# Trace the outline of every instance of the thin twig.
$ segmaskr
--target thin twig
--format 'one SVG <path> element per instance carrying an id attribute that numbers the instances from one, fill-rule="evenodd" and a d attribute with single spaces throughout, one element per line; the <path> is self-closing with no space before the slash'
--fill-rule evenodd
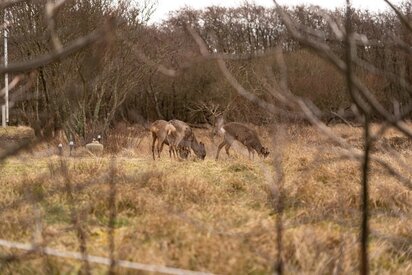
<path id="1" fill-rule="evenodd" d="M 116 169 L 114 157 L 111 162 L 109 176 L 109 202 L 108 200 L 110 212 L 109 221 L 109 232 L 108 236 L 109 246 L 109 256 L 111 263 L 109 269 L 108 274 L 115 274 L 114 269 L 116 264 L 115 255 L 115 242 L 114 238 L 115 228 L 115 224 L 117 215 L 116 206 L 116 196 L 117 192 L 116 183 Z"/>
<path id="2" fill-rule="evenodd" d="M 101 30 L 97 30 L 83 37 L 77 39 L 73 41 L 66 46 L 59 52 L 53 52 L 33 59 L 29 61 L 18 62 L 9 64 L 8 67 L 0 66 L 0 74 L 9 73 L 22 73 L 30 71 L 39 68 L 67 57 L 90 45 L 94 43 L 100 39 L 105 35 Z"/>
<path id="3" fill-rule="evenodd" d="M 214 273 L 206 272 L 202 272 L 175 268 L 152 264 L 145 264 L 134 262 L 120 260 L 116 262 L 118 266 L 134 270 L 139 270 L 149 272 L 154 272 L 167 274 L 184 275 L 211 275 Z M 89 255 L 85 259 L 83 254 L 77 252 L 57 250 L 49 247 L 44 247 L 42 252 L 45 254 L 62 258 L 73 259 L 77 260 L 86 261 L 93 263 L 101 264 L 109 266 L 111 265 L 111 260 L 108 258 L 97 256 Z M 38 249 L 30 244 L 17 242 L 1 239 L 0 240 L 0 246 L 17 249 L 23 250 L 27 251 L 31 253 L 39 253 Z"/>
<path id="4" fill-rule="evenodd" d="M 60 167 L 65 179 L 65 184 L 67 197 L 70 206 L 72 219 L 73 224 L 76 230 L 77 236 L 79 242 L 80 250 L 84 264 L 84 270 L 86 274 L 91 274 L 90 265 L 88 259 L 88 255 L 86 241 L 86 234 L 81 223 L 79 215 L 73 195 L 73 190 L 71 181 L 68 169 L 67 164 L 64 160 L 60 160 Z"/>
<path id="5" fill-rule="evenodd" d="M 369 200 L 368 189 L 368 184 L 369 164 L 370 160 L 369 156 L 370 152 L 371 144 L 369 133 L 370 129 L 369 120 L 368 116 L 365 117 L 364 134 L 364 157 L 362 165 L 362 177 L 361 208 L 362 217 L 361 228 L 361 236 L 360 240 L 361 244 L 360 251 L 361 256 L 360 273 L 363 275 L 367 275 L 369 272 L 368 241 L 369 229 L 368 225 L 369 213 L 368 204 Z"/>

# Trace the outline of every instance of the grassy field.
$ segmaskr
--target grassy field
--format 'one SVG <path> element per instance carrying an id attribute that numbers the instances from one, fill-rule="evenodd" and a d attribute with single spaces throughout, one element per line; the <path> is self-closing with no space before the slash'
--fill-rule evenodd
<path id="1" fill-rule="evenodd" d="M 110 197 L 114 180 L 116 188 L 116 218 L 114 222 L 115 256 L 119 259 L 222 274 L 269 274 L 276 258 L 276 236 L 275 223 L 277 215 L 273 208 L 273 185 L 277 185 L 278 171 L 283 171 L 284 212 L 283 217 L 283 252 L 286 274 L 344 274 L 357 273 L 359 264 L 360 182 L 359 162 L 341 157 L 341 148 L 309 126 L 290 126 L 267 130 L 259 129 L 265 145 L 272 151 L 268 159 L 249 160 L 245 148 L 234 146 L 231 157 L 227 157 L 223 149 L 220 161 L 213 160 L 220 138 L 212 141 L 204 131 L 195 132 L 206 144 L 208 154 L 205 161 L 174 161 L 164 152 L 161 160 L 152 161 L 149 136 L 138 142 L 129 137 L 124 149 L 117 153 L 115 158 L 107 154 L 100 158 L 82 157 L 60 159 L 52 154 L 53 150 L 42 144 L 32 152 L 9 158 L 0 165 L 0 238 L 30 243 L 34 238 L 42 239 L 48 246 L 62 250 L 79 251 L 79 227 L 84 235 L 88 253 L 101 256 L 109 256 Z M 371 211 L 370 266 L 372 274 L 412 274 L 412 191 L 374 162 L 370 174 L 370 207 Z M 66 273 L 76 273 L 84 267 L 80 262 L 37 255 L 26 255 L 16 250 L 0 248 L 0 255 L 7 255 L 13 252 L 23 256 L 18 260 L 9 259 L 0 263 L 0 274 Z M 377 144 L 372 155 L 388 162 L 407 179 L 412 179 L 407 165 L 412 160 L 410 141 L 390 130 Z M 335 125 L 334 131 L 356 148 L 362 148 L 361 129 Z M 91 264 L 93 274 L 105 273 L 108 268 Z M 80 226 L 73 226 L 73 213 L 77 214 Z M 118 272 L 136 274 L 119 267 Z"/>
<path id="2" fill-rule="evenodd" d="M 35 136 L 34 131 L 32 128 L 23 126 L 13 127 L 8 126 L 10 127 L 0 127 L 0 153 L 2 153 L 7 146 L 14 146 L 33 140 Z"/>

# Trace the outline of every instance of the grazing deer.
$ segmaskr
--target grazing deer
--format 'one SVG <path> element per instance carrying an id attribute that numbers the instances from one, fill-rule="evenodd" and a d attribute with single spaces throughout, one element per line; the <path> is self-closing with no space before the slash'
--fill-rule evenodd
<path id="1" fill-rule="evenodd" d="M 251 159 L 251 152 L 254 157 L 254 151 L 256 151 L 260 156 L 267 157 L 269 153 L 268 149 L 262 146 L 257 134 L 256 131 L 240 123 L 232 122 L 233 123 L 228 123 L 222 126 L 222 120 L 218 125 L 218 131 L 224 135 L 224 139 L 222 143 L 218 147 L 216 156 L 216 160 L 218 160 L 219 153 L 221 149 L 225 146 L 226 153 L 229 157 L 229 150 L 233 142 L 236 140 L 238 141 L 247 147 L 249 154 L 249 159 Z"/>
<path id="2" fill-rule="evenodd" d="M 337 112 L 331 111 L 329 112 L 331 113 L 326 114 L 326 118 L 327 118 L 325 125 L 328 126 L 333 122 L 338 123 L 338 122 L 342 122 L 348 125 L 349 126 L 353 127 L 357 124 L 359 124 L 362 120 L 362 118 L 355 104 L 344 108 L 342 106 Z"/>
<path id="3" fill-rule="evenodd" d="M 176 137 L 175 144 L 177 144 L 176 148 L 181 151 L 185 150 L 190 152 L 190 149 L 192 149 L 196 156 L 202 160 L 205 158 L 206 154 L 205 146 L 202 142 L 198 142 L 190 126 L 186 123 L 182 121 L 174 119 L 169 121 L 176 129 Z"/>
<path id="4" fill-rule="evenodd" d="M 152 151 L 154 161 L 155 159 L 155 143 L 157 139 L 157 148 L 158 158 L 160 158 L 160 154 L 163 148 L 163 144 L 166 143 L 169 145 L 169 153 L 171 157 L 171 152 L 175 152 L 175 140 L 174 136 L 176 136 L 176 128 L 170 123 L 164 120 L 158 120 L 154 122 L 153 122 L 150 128 L 150 130 L 152 134 L 153 141 L 152 142 Z"/>
<path id="5" fill-rule="evenodd" d="M 204 159 L 206 155 L 205 147 L 202 142 L 198 143 L 193 133 L 191 128 L 184 122 L 179 120 L 172 120 L 168 122 L 164 120 L 158 120 L 153 122 L 150 128 L 153 137 L 152 148 L 153 159 L 155 159 L 155 155 L 154 151 L 155 145 L 156 140 L 158 139 L 157 144 L 157 149 L 159 159 L 161 151 L 162 152 L 164 144 L 169 145 L 169 152 L 170 158 L 173 154 L 176 159 L 178 155 L 179 156 L 186 159 L 190 152 L 191 148 L 199 158 Z"/>

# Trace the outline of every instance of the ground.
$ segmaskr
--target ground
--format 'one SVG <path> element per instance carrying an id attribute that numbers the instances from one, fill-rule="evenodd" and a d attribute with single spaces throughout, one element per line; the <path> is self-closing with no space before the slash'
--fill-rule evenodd
<path id="1" fill-rule="evenodd" d="M 283 253 L 286 274 L 340 274 L 357 273 L 359 268 L 360 182 L 359 161 L 342 158 L 341 147 L 309 126 L 294 125 L 267 129 L 257 128 L 263 144 L 269 146 L 271 153 L 267 159 L 248 160 L 247 150 L 240 145 L 233 146 L 230 158 L 222 151 L 220 161 L 213 160 L 220 137 L 212 141 L 205 130 L 197 130 L 196 134 L 206 145 L 208 154 L 205 161 L 171 161 L 165 149 L 160 160 L 152 161 L 149 134 L 138 140 L 129 137 L 122 143 L 123 149 L 114 155 L 108 153 L 100 157 L 82 156 L 61 158 L 54 155 L 55 149 L 44 144 L 31 151 L 5 160 L 0 167 L 0 238 L 22 242 L 32 242 L 33 238 L 44 240 L 47 246 L 66 251 L 79 251 L 79 231 L 83 232 L 88 253 L 101 256 L 109 256 L 109 236 L 113 193 L 116 201 L 116 217 L 114 221 L 115 257 L 119 259 L 222 274 L 270 274 L 277 254 L 275 222 L 279 216 L 274 208 L 280 170 L 283 175 L 282 185 L 284 198 L 283 227 Z M 370 174 L 370 206 L 371 210 L 370 265 L 372 274 L 412 274 L 412 189 L 391 176 L 386 169 L 374 162 Z M 32 273 L 77 273 L 82 266 L 80 262 L 36 255 L 24 255 L 20 261 L 11 260 L 0 264 L 1 273 L 25 274 Z M 407 166 L 411 159 L 409 140 L 391 130 L 377 142 L 373 150 L 373 157 L 387 161 L 408 180 L 412 178 Z M 355 148 L 362 148 L 362 129 L 339 125 L 331 128 Z M 93 273 L 104 273 L 108 268 L 91 264 Z M 0 248 L 0 254 L 23 253 L 16 250 Z M 73 226 L 73 213 L 77 214 L 80 226 Z M 375 132 L 381 125 L 374 125 Z M 128 270 L 117 269 L 123 273 Z"/>

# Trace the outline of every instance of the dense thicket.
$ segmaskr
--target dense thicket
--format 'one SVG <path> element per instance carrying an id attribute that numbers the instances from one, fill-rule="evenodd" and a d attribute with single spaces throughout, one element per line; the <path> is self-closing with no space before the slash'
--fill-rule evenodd
<path id="1" fill-rule="evenodd" d="M 85 137 L 97 131 L 104 131 L 120 120 L 133 123 L 161 118 L 168 119 L 177 118 L 194 123 L 205 123 L 213 107 L 227 111 L 228 119 L 264 123 L 275 119 L 247 100 L 239 96 L 222 75 L 214 60 L 201 59 L 198 48 L 185 27 L 190 26 L 197 30 L 212 53 L 223 53 L 230 57 L 239 57 L 228 60 L 229 68 L 243 86 L 261 98 L 276 103 L 267 88 L 267 84 L 278 70 L 274 55 L 269 51 L 279 45 L 285 50 L 290 89 L 296 94 L 311 99 L 323 112 L 349 104 L 344 79 L 335 68 L 291 39 L 275 10 L 249 4 L 236 8 L 211 7 L 203 10 L 181 10 L 175 13 L 166 21 L 156 26 L 146 25 L 144 10 L 124 0 L 115 6 L 110 0 L 78 1 L 68 1 L 58 12 L 56 29 L 63 44 L 96 29 L 109 17 L 116 18 L 116 27 L 112 38 L 107 42 L 95 45 L 63 60 L 38 70 L 28 97 L 17 102 L 11 113 L 12 122 L 32 125 L 38 133 L 45 133 L 62 127 L 69 134 Z M 391 78 L 402 76 L 407 82 L 412 83 L 411 57 L 392 43 L 396 39 L 400 39 L 408 45 L 412 45 L 412 33 L 403 26 L 396 15 L 391 12 L 377 13 L 355 10 L 353 19 L 354 29 L 368 40 L 368 46 L 358 46 L 357 52 L 362 61 L 376 67 L 375 74 L 358 66 L 356 72 L 374 92 L 383 104 L 390 107 L 394 99 L 405 105 L 411 98 L 403 85 L 395 85 Z M 18 4 L 11 10 L 10 49 L 10 61 L 25 60 L 52 50 L 44 13 L 45 0 Z M 286 9 L 293 19 L 315 30 L 312 35 L 327 42 L 338 55 L 342 55 L 343 42 L 338 40 L 326 19 L 330 17 L 339 22 L 343 22 L 344 10 L 321 11 L 317 8 L 300 6 Z M 179 72 L 174 78 L 159 72 L 154 64 L 161 64 Z M 401 11 L 411 19 L 412 5 L 406 1 L 401 6 Z M 142 62 L 141 52 L 152 62 Z M 383 76 L 380 71 L 390 72 Z"/>

